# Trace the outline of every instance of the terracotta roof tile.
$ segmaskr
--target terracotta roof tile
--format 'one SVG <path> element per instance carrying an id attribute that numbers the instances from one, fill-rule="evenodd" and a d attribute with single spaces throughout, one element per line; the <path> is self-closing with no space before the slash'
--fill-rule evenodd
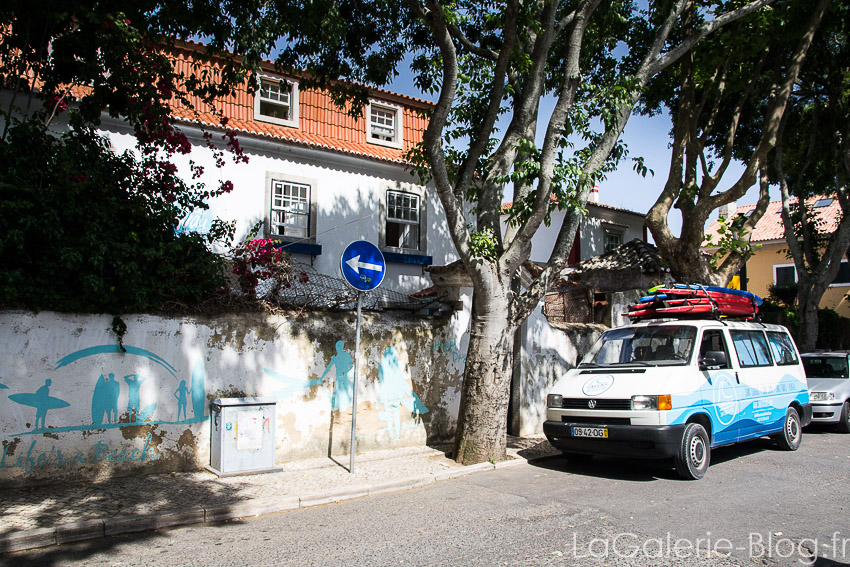
<path id="1" fill-rule="evenodd" d="M 384 99 L 401 107 L 403 148 L 396 148 L 370 143 L 367 139 L 366 117 L 362 115 L 356 119 L 350 116 L 345 108 L 341 109 L 334 105 L 328 92 L 316 89 L 298 89 L 298 116 L 297 127 L 281 125 L 254 119 L 254 98 L 248 93 L 247 84 L 232 95 L 215 102 L 216 109 L 228 119 L 227 125 L 222 127 L 219 118 L 211 107 L 196 97 L 190 97 L 191 104 L 201 112 L 197 113 L 176 104 L 173 113 L 180 121 L 200 123 L 209 128 L 231 128 L 242 134 L 264 137 L 304 146 L 406 165 L 405 153 L 421 141 L 427 122 L 420 111 L 432 107 L 432 103 L 377 89 L 369 89 L 373 99 Z M 190 43 L 174 49 L 173 63 L 176 71 L 188 75 L 199 66 L 211 64 L 197 61 L 193 54 L 203 48 L 200 44 Z M 266 71 L 273 72 L 270 63 L 266 62 Z M 298 77 L 288 76 L 296 82 Z"/>
<path id="2" fill-rule="evenodd" d="M 782 201 L 771 201 L 763 216 L 756 225 L 751 238 L 751 242 L 764 242 L 785 239 L 783 222 L 781 217 Z M 837 199 L 833 199 L 829 205 L 815 209 L 816 213 L 821 217 L 824 223 L 822 229 L 827 232 L 834 231 L 837 227 L 841 218 L 841 206 Z M 736 215 L 749 216 L 757 205 L 743 205 L 736 208 Z M 719 221 L 715 220 L 705 231 L 706 238 L 712 235 L 716 239 L 718 235 Z M 824 197 L 814 197 L 806 200 L 807 204 L 812 205 Z"/>
<path id="3" fill-rule="evenodd" d="M 623 270 L 634 267 L 639 268 L 642 273 L 664 273 L 670 271 L 661 258 L 657 248 L 653 245 L 638 239 L 634 239 L 606 253 L 588 259 L 578 264 L 570 273 L 577 274 L 598 271 L 612 271 Z"/>

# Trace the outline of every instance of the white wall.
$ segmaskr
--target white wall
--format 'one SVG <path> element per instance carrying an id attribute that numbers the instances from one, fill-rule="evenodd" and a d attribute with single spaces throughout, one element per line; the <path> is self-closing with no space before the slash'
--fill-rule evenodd
<path id="1" fill-rule="evenodd" d="M 380 212 L 387 189 L 416 185 L 416 180 L 401 166 L 283 143 L 244 134 L 239 136 L 239 141 L 249 159 L 248 163 L 234 164 L 226 154 L 226 165 L 221 168 L 216 167 L 212 151 L 203 146 L 200 130 L 181 125 L 194 147 L 190 155 L 175 158 L 180 173 L 185 179 L 190 177 L 189 159 L 204 167 L 204 174 L 198 181 L 204 182 L 210 189 L 217 187 L 221 180 L 231 180 L 235 186 L 232 192 L 211 200 L 207 211 L 197 211 L 185 220 L 190 228 L 204 229 L 217 217 L 227 221 L 236 220 L 236 241 L 241 240 L 256 223 L 262 221 L 266 212 L 267 174 L 281 174 L 286 177 L 310 180 L 317 208 L 316 229 L 316 243 L 322 245 L 322 254 L 313 258 L 307 255 L 295 255 L 298 260 L 312 265 L 320 273 L 339 277 L 340 255 L 347 244 L 355 240 L 365 240 L 379 244 Z M 442 207 L 432 188 L 428 187 L 425 201 L 426 249 L 422 253 L 433 257 L 433 265 L 444 265 L 458 259 L 447 230 Z M 430 279 L 421 266 L 389 263 L 382 287 L 405 293 L 420 291 L 432 285 Z M 106 128 L 114 149 L 121 151 L 134 149 L 135 139 L 123 124 L 112 122 Z"/>
<path id="2" fill-rule="evenodd" d="M 582 261 L 604 253 L 604 230 L 606 221 L 612 223 L 611 227 L 623 233 L 622 243 L 635 239 L 643 239 L 643 229 L 644 217 L 637 214 L 607 208 L 588 203 L 588 214 L 582 217 L 579 224 L 580 238 L 580 257 Z M 551 226 L 541 225 L 532 238 L 532 250 L 530 259 L 535 262 L 546 263 L 549 258 L 566 215 L 566 211 L 556 211 L 551 214 Z M 503 214 L 502 221 L 502 229 L 504 234 L 506 218 Z"/>
<path id="3" fill-rule="evenodd" d="M 123 317 L 128 329 L 122 341 L 127 352 L 120 352 L 111 316 L 71 315 L 9 311 L 0 314 L 0 486 L 40 482 L 197 469 L 209 463 L 210 436 L 209 401 L 225 397 L 269 397 L 277 400 L 276 462 L 333 455 L 348 455 L 352 411 L 350 389 L 340 386 L 353 378 L 351 368 L 345 368 L 345 357 L 354 355 L 354 318 L 352 313 L 299 313 L 280 318 L 256 314 L 223 316 L 214 319 L 168 318 L 140 315 Z M 460 397 L 460 382 L 466 355 L 467 310 L 432 318 L 368 313 L 364 315 L 360 354 L 356 433 L 359 451 L 450 441 L 454 433 Z M 142 380 L 136 391 L 137 419 L 128 408 L 133 397 L 126 377 L 136 375 Z M 186 397 L 186 409 L 181 413 L 179 396 Z M 39 407 L 48 407 L 40 424 Z M 107 382 L 118 384 L 111 396 Z"/>
<path id="4" fill-rule="evenodd" d="M 546 397 L 554 382 L 577 364 L 580 356 L 585 355 L 604 329 L 600 326 L 588 325 L 576 326 L 571 330 L 564 330 L 553 328 L 542 313 L 543 301 L 529 317 L 523 327 L 523 342 L 521 348 L 521 385 L 519 409 L 520 414 L 519 435 L 541 435 L 546 415 Z"/>

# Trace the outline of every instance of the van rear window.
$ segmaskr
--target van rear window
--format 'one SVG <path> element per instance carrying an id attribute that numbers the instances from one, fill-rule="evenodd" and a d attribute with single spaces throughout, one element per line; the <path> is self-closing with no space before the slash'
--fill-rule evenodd
<path id="1" fill-rule="evenodd" d="M 786 333 L 774 331 L 768 331 L 767 334 L 771 349 L 775 360 L 778 365 L 794 365 L 800 363 L 791 337 Z"/>
<path id="2" fill-rule="evenodd" d="M 768 349 L 767 341 L 764 334 L 760 331 L 731 330 L 730 334 L 735 348 L 740 367 L 772 366 L 772 361 Z"/>

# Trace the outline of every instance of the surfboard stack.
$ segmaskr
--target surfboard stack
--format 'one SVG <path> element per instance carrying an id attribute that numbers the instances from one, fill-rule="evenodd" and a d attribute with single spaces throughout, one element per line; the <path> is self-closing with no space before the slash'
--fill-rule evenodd
<path id="1" fill-rule="evenodd" d="M 675 284 L 669 287 L 657 287 L 649 290 L 649 295 L 640 298 L 638 303 L 631 305 L 625 316 L 636 319 L 675 318 L 693 318 L 730 317 L 750 319 L 755 317 L 763 300 L 758 296 L 747 291 L 711 286 Z"/>

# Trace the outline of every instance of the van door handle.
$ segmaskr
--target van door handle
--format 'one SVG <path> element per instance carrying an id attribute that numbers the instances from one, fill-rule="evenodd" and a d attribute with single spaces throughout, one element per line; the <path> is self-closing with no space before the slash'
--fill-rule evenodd
<path id="1" fill-rule="evenodd" d="M 735 371 L 734 374 L 737 383 L 740 384 L 739 376 L 737 371 Z"/>

